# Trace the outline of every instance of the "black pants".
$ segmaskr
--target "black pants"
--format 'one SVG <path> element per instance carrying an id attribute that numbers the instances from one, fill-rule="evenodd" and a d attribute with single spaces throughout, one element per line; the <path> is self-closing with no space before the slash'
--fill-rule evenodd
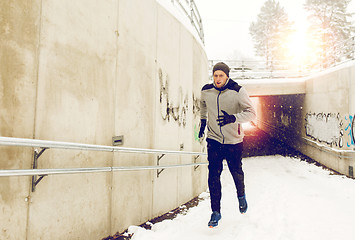
<path id="1" fill-rule="evenodd" d="M 237 191 L 238 198 L 245 195 L 244 174 L 242 167 L 242 161 L 243 143 L 239 143 L 234 145 L 230 144 L 222 144 L 216 141 L 211 139 L 207 139 L 208 155 L 208 159 L 209 163 L 208 168 L 209 169 L 208 182 L 210 192 L 211 204 L 212 211 L 216 211 L 220 212 L 221 190 L 221 185 L 220 176 L 223 169 L 223 160 L 226 159 L 229 169 L 234 181 Z"/>

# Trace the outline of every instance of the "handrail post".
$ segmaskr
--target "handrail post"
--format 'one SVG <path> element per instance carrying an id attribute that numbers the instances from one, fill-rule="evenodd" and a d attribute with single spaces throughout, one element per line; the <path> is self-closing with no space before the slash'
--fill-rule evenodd
<path id="1" fill-rule="evenodd" d="M 165 155 L 166 154 L 161 154 L 163 155 L 157 156 L 157 166 L 161 165 L 160 164 L 160 161 Z M 159 178 L 159 175 L 166 169 L 162 168 L 164 169 L 157 169 L 157 178 Z"/>
<path id="2" fill-rule="evenodd" d="M 197 163 L 197 159 L 201 156 L 199 155 L 195 156 L 194 157 L 194 163 Z M 194 166 L 194 171 L 198 170 L 196 169 L 201 165 L 196 165 L 198 166 Z"/>
<path id="3" fill-rule="evenodd" d="M 37 169 L 38 165 L 38 161 L 39 157 L 43 154 L 46 149 L 49 149 L 47 148 L 42 148 L 41 151 L 38 152 L 38 149 L 35 149 L 34 152 L 33 165 L 32 169 Z M 32 192 L 35 192 L 37 184 L 47 175 L 40 175 L 40 178 L 37 179 L 37 175 L 33 175 L 35 176 L 32 176 Z"/>

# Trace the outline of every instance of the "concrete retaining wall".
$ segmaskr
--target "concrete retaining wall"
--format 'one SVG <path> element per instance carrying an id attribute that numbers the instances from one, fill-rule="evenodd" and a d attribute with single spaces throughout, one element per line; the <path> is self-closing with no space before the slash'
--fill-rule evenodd
<path id="1" fill-rule="evenodd" d="M 0 5 L 0 136 L 108 145 L 112 145 L 112 136 L 124 135 L 124 147 L 148 148 L 172 150 L 201 151 L 202 147 L 195 137 L 199 121 L 199 97 L 201 86 L 208 81 L 208 63 L 203 47 L 181 23 L 154 0 L 83 1 L 58 1 L 37 0 L 33 1 L 4 1 Z M 157 177 L 156 171 L 143 171 L 47 176 L 38 185 L 35 192 L 31 192 L 31 177 L 0 177 L 0 239 L 99 239 L 123 230 L 133 224 L 139 224 L 170 210 L 191 199 L 207 188 L 206 167 L 193 168 L 167 169 Z M 157 159 L 155 155 L 124 153 L 109 153 L 48 149 L 39 159 L 39 168 L 58 168 L 157 165 Z M 31 169 L 33 160 L 33 148 L 0 147 L 0 169 Z M 193 163 L 193 157 L 165 156 L 160 164 Z"/>
<path id="2" fill-rule="evenodd" d="M 326 166 L 343 174 L 353 177 L 352 169 L 355 164 L 355 143 L 354 139 L 355 99 L 355 64 L 350 62 L 306 78 L 304 82 L 305 86 L 305 94 L 270 96 L 259 97 L 259 126 L 267 132 L 276 137 L 282 139 L 309 157 Z"/>

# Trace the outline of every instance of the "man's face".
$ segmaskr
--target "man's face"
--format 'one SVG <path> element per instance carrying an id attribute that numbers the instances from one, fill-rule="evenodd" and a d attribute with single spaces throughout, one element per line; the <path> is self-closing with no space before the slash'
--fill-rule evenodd
<path id="1" fill-rule="evenodd" d="M 217 88 L 222 88 L 225 84 L 228 79 L 228 77 L 223 71 L 219 70 L 218 70 L 216 71 L 215 71 L 213 75 L 214 83 Z"/>

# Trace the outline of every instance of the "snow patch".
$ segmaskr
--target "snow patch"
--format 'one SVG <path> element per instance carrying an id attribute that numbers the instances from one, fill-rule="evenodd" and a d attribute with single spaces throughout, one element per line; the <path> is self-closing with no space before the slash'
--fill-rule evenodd
<path id="1" fill-rule="evenodd" d="M 154 224 L 151 231 L 131 226 L 128 230 L 134 234 L 132 239 L 137 240 L 179 240 L 214 239 L 233 240 L 237 239 L 250 240 L 273 240 L 277 239 L 288 240 L 307 240 L 320 239 L 324 240 L 345 239 L 353 239 L 355 222 L 355 210 L 353 202 L 355 198 L 355 181 L 344 176 L 332 175 L 330 171 L 298 159 L 276 155 L 271 156 L 244 158 L 243 163 L 245 175 L 246 191 L 249 208 L 247 213 L 243 215 L 239 214 L 237 196 L 232 178 L 226 166 L 221 176 L 222 186 L 222 218 L 217 229 L 210 229 L 206 226 L 211 214 L 208 192 L 202 193 L 199 198 L 204 198 L 197 207 L 189 209 L 185 215 L 181 214 L 174 219 Z"/>

